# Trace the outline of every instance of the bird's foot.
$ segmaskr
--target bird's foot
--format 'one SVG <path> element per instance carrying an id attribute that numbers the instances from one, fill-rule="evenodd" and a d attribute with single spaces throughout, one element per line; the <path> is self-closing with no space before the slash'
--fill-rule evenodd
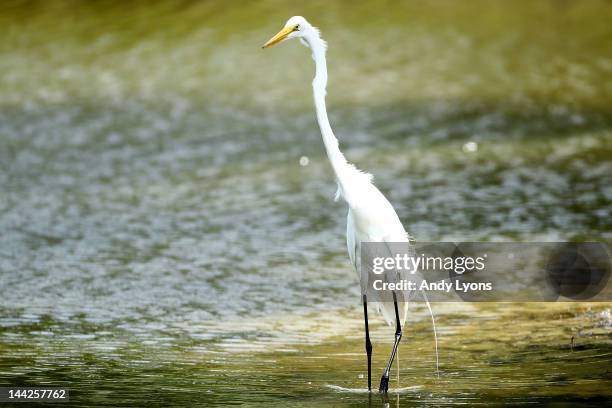
<path id="1" fill-rule="evenodd" d="M 388 390 L 389 386 L 389 377 L 388 373 L 384 372 L 381 378 L 379 389 L 379 393 L 384 394 L 386 394 Z"/>

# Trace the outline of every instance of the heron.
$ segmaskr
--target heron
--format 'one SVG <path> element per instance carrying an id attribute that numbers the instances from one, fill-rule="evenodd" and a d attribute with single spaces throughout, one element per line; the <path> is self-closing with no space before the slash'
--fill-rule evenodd
<path id="1" fill-rule="evenodd" d="M 302 44 L 310 48 L 315 65 L 315 74 L 312 84 L 316 116 L 326 152 L 337 183 L 336 200 L 343 199 L 348 206 L 346 237 L 347 247 L 350 260 L 355 271 L 359 274 L 359 252 L 361 243 L 369 242 L 404 243 L 410 244 L 411 240 L 395 210 L 389 201 L 373 183 L 371 174 L 361 171 L 346 159 L 339 147 L 339 143 L 330 125 L 326 105 L 326 92 L 328 77 L 326 59 L 327 43 L 321 37 L 319 29 L 313 26 L 303 16 L 293 16 L 286 23 L 282 29 L 261 47 L 268 48 L 289 39 L 299 39 Z M 408 311 L 408 300 L 400 299 L 393 291 L 393 302 L 371 302 L 382 314 L 389 325 L 395 324 L 395 334 L 392 350 L 380 380 L 379 393 L 387 393 L 391 368 L 397 352 L 402 335 L 402 330 Z M 365 328 L 365 347 L 367 359 L 367 372 L 368 392 L 372 387 L 372 344 L 370 338 L 368 316 L 368 298 L 362 289 L 362 298 Z M 428 301 L 428 307 L 433 320 L 433 315 Z M 436 339 L 436 362 L 437 360 L 437 337 Z"/>

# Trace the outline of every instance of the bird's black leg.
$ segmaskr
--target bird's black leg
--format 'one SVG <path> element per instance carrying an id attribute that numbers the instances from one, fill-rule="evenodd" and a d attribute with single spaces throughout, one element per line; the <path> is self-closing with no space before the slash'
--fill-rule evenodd
<path id="1" fill-rule="evenodd" d="M 367 356 L 367 364 L 368 386 L 368 391 L 371 391 L 371 367 L 372 349 L 372 345 L 370 340 L 369 331 L 368 317 L 367 304 L 367 299 L 365 294 L 363 294 L 364 322 L 365 320 L 365 345 Z"/>
<path id="2" fill-rule="evenodd" d="M 379 393 L 385 393 L 388 391 L 389 383 L 389 377 L 392 364 L 396 354 L 402 336 L 402 332 L 399 314 L 398 307 L 397 297 L 395 291 L 393 291 L 393 299 L 395 312 L 396 322 L 396 326 L 395 339 L 392 351 L 386 367 L 381 378 L 379 389 Z"/>

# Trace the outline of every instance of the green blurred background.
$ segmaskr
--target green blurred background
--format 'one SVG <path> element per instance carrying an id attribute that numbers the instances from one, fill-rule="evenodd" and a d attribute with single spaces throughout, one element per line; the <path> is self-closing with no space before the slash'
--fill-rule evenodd
<path id="1" fill-rule="evenodd" d="M 310 83 L 314 70 L 309 51 L 295 41 L 264 51 L 260 46 L 293 15 L 304 15 L 328 40 L 329 115 L 346 157 L 375 175 L 376 184 L 388 195 L 409 232 L 421 241 L 450 240 L 517 241 L 610 240 L 612 191 L 612 4 L 608 1 L 456 1 L 276 2 L 3 1 L 0 14 L 0 384 L 68 386 L 76 403 L 103 405 L 197 405 L 362 406 L 368 402 L 366 394 L 346 391 L 364 387 L 364 359 L 358 284 L 346 258 L 343 236 L 346 209 L 332 200 L 335 188 L 314 117 Z M 432 337 L 425 313 L 417 305 L 400 352 L 403 372 L 399 404 L 445 405 L 490 402 L 595 404 L 610 399 L 611 327 L 610 304 L 438 304 L 442 377 L 434 378 Z M 392 340 L 391 329 L 374 323 L 375 367 L 381 369 Z"/>

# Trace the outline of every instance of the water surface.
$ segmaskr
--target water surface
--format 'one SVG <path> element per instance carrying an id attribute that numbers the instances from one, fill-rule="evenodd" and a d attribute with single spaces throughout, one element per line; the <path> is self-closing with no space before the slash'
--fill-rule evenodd
<path id="1" fill-rule="evenodd" d="M 612 228 L 612 58 L 610 54 L 612 7 L 608 2 L 373 2 L 368 4 L 309 2 L 296 8 L 278 0 L 244 5 L 180 2 L 69 2 L 8 2 L 0 14 L 0 384 L 68 386 L 76 403 L 135 406 L 149 400 L 154 405 L 365 406 L 370 399 L 363 391 L 365 369 L 358 285 L 344 252 L 345 207 L 332 199 L 335 190 L 312 110 L 310 81 L 314 71 L 308 51 L 295 43 L 263 51 L 259 48 L 291 15 L 302 14 L 320 27 L 329 44 L 329 114 L 347 158 L 374 174 L 377 185 L 388 195 L 409 232 L 421 241 L 452 240 L 515 241 L 610 240 Z M 440 332 L 440 378 L 436 377 L 432 335 L 426 312 L 416 304 L 400 350 L 401 370 L 399 404 L 442 405 L 498 402 L 600 404 L 610 399 L 611 327 L 610 304 L 435 304 Z M 375 383 L 391 345 L 392 330 L 373 318 Z"/>

